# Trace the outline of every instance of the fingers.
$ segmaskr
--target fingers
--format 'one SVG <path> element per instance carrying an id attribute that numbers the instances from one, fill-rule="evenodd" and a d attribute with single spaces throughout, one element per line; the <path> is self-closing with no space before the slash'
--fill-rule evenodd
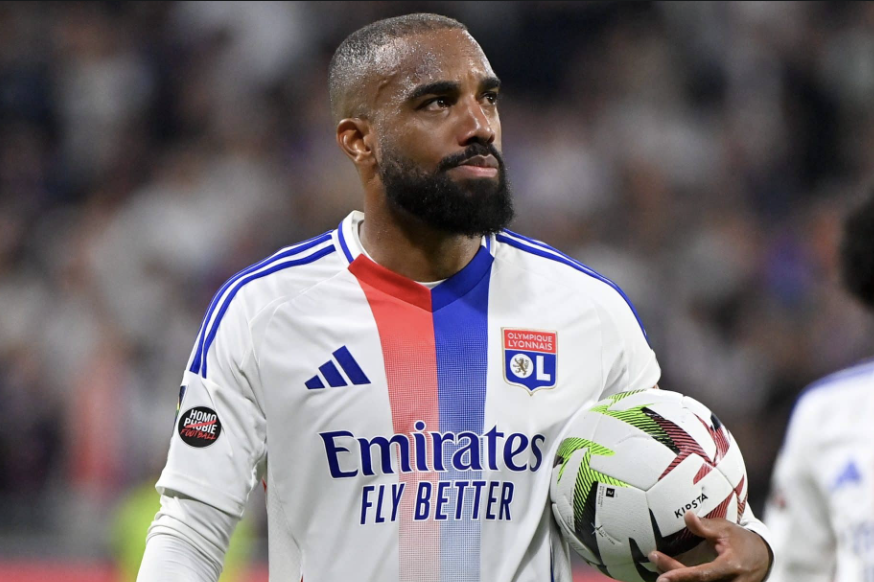
<path id="1" fill-rule="evenodd" d="M 700 517 L 690 510 L 685 513 L 684 520 L 688 529 L 693 533 L 698 536 L 709 540 L 713 540 L 719 537 L 721 533 L 717 525 L 719 521 Z"/>
<path id="2" fill-rule="evenodd" d="M 661 552 L 655 551 L 652 551 L 648 557 L 651 563 L 655 565 L 658 571 L 662 573 L 685 567 L 685 565 L 673 558 Z"/>
<path id="3" fill-rule="evenodd" d="M 758 581 L 763 580 L 767 572 L 770 561 L 770 551 L 765 542 L 757 535 L 722 519 L 701 518 L 691 512 L 687 512 L 684 516 L 685 523 L 690 532 L 707 540 L 711 544 L 719 555 L 711 562 L 688 568 L 675 559 L 660 552 L 652 552 L 648 557 L 660 573 L 657 582 L 701 582 Z"/>
<path id="4" fill-rule="evenodd" d="M 680 570 L 687 572 L 693 569 L 688 567 L 676 559 L 658 551 L 652 551 L 648 557 L 650 562 L 654 564 L 659 572 L 664 573 Z M 687 511 L 684 518 L 687 527 L 693 534 L 706 539 L 715 537 L 718 535 L 712 526 L 706 523 L 694 513 L 691 511 Z M 696 571 L 696 573 L 687 575 L 692 577 L 687 578 L 685 573 L 681 574 L 682 578 L 677 578 L 677 580 L 703 580 L 700 577 L 700 571 Z M 663 582 L 661 577 L 658 582 Z"/>
<path id="5" fill-rule="evenodd" d="M 719 564 L 718 560 L 711 563 L 693 567 L 686 567 L 663 573 L 658 577 L 657 582 L 716 582 L 733 579 L 729 570 L 723 565 Z"/>
<path id="6" fill-rule="evenodd" d="M 688 567 L 677 560 L 658 551 L 653 551 L 648 556 L 650 562 L 654 564 L 661 574 L 656 582 L 716 582 L 730 579 L 731 569 L 725 561 L 718 558 L 713 562 L 692 567 Z"/>

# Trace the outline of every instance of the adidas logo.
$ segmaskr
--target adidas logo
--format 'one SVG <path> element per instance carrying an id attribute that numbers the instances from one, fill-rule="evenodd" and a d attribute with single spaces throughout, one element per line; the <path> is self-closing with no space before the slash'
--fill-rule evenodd
<path id="1" fill-rule="evenodd" d="M 370 384 L 370 381 L 347 348 L 343 346 L 332 354 L 345 375 L 345 379 L 332 359 L 319 367 L 319 373 L 305 382 L 305 386 L 310 390 L 326 388 L 323 379 L 332 387 L 348 386 L 347 378 L 354 385 L 363 385 Z"/>
<path id="2" fill-rule="evenodd" d="M 832 486 L 832 491 L 835 491 L 845 486 L 856 484 L 857 485 L 862 483 L 863 481 L 862 475 L 853 459 L 851 459 L 841 473 L 837 478 Z"/>

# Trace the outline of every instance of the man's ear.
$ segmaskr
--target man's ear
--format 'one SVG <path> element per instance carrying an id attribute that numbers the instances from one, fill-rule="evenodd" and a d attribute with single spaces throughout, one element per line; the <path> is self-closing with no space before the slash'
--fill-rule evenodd
<path id="1" fill-rule="evenodd" d="M 336 134 L 337 143 L 343 152 L 348 157 L 358 166 L 374 165 L 375 161 L 375 153 L 373 147 L 373 136 L 370 123 L 367 119 L 359 118 L 345 118 L 338 123 Z"/>

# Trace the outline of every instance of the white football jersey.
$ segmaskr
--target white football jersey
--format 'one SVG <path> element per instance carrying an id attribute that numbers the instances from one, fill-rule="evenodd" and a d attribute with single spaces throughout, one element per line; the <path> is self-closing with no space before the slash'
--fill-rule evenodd
<path id="1" fill-rule="evenodd" d="M 792 415 L 786 437 L 775 467 L 771 494 L 766 509 L 765 520 L 770 529 L 773 548 L 778 557 L 770 581 L 775 582 L 874 582 L 874 362 L 869 362 L 827 377 L 809 387 L 801 396 Z"/>
<path id="2" fill-rule="evenodd" d="M 378 266 L 363 253 L 356 233 L 364 215 L 354 212 L 336 230 L 284 250 L 234 276 L 219 290 L 207 312 L 183 381 L 183 396 L 166 466 L 157 490 L 174 490 L 239 516 L 251 489 L 263 478 L 267 489 L 271 581 L 334 582 L 338 580 L 406 581 L 571 581 L 569 552 L 552 518 L 548 500 L 551 467 L 562 429 L 573 414 L 612 393 L 654 387 L 661 372 L 632 306 L 615 284 L 549 246 L 506 231 L 486 238 L 474 259 L 460 272 L 431 289 Z"/>

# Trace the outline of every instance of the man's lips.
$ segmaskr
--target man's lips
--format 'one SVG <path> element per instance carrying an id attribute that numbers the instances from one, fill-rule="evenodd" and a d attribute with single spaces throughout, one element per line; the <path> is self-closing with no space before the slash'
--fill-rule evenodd
<path id="1" fill-rule="evenodd" d="M 495 177 L 498 172 L 498 161 L 494 156 L 490 155 L 485 156 L 477 155 L 466 160 L 451 170 L 456 173 L 465 175 L 469 177 Z"/>
<path id="2" fill-rule="evenodd" d="M 470 158 L 461 163 L 462 166 L 469 166 L 485 168 L 492 168 L 497 169 L 499 166 L 497 159 L 492 155 L 482 156 L 484 155 L 478 155 Z"/>
<path id="3" fill-rule="evenodd" d="M 497 176 L 498 172 L 498 168 L 488 167 L 484 167 L 472 165 L 459 165 L 449 171 L 468 177 L 477 177 L 475 178 L 486 177 L 491 178 Z"/>

